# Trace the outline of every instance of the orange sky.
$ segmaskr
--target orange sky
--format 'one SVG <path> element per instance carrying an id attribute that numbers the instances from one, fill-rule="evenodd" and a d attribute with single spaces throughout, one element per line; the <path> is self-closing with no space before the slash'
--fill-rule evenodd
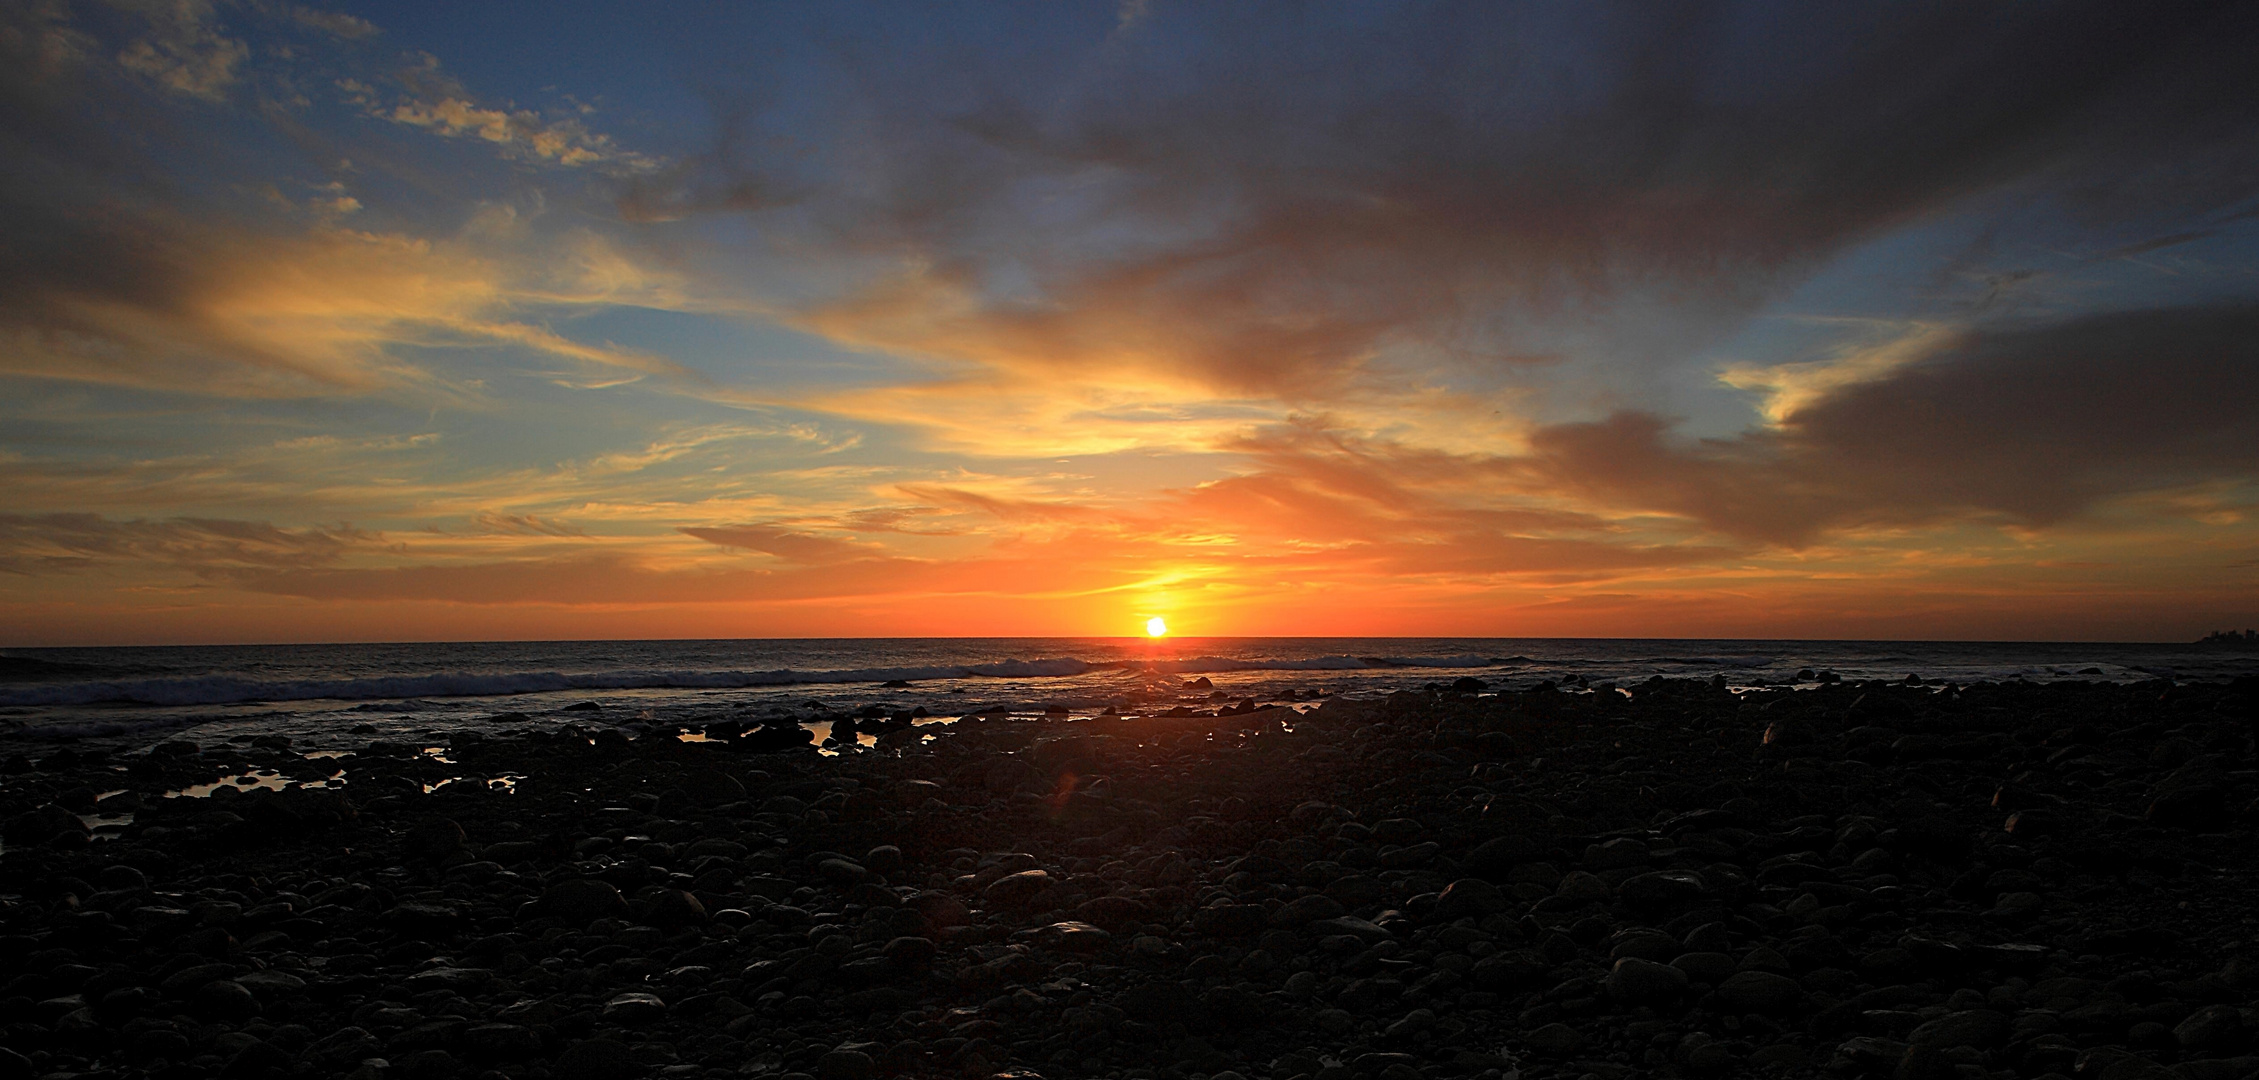
<path id="1" fill-rule="evenodd" d="M 488 21 L 509 15 L 190 4 L 104 13 L 33 5 L 0 16 L 0 222 L 0 644 L 690 637 L 1130 635 L 1158 614 L 1180 635 L 1744 637 L 2182 640 L 2259 622 L 2259 170 L 2247 25 L 2075 17 L 2000 12 L 1998 25 L 1910 10 L 1886 28 L 1817 9 L 1695 27 L 1491 10 L 1438 19 L 1386 7 L 1293 20 L 1155 5 L 1044 5 L 1012 21 L 961 12 L 744 11 L 560 22 L 538 10 L 542 48 L 501 48 Z"/>

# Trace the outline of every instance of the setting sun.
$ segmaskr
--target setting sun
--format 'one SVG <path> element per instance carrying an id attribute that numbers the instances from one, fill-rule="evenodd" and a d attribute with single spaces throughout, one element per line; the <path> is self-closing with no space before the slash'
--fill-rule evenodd
<path id="1" fill-rule="evenodd" d="M 1168 633 L 1167 625 L 1162 617 L 1156 616 L 1146 620 L 1145 628 L 1148 635 L 1156 638 L 1164 636 Z"/>

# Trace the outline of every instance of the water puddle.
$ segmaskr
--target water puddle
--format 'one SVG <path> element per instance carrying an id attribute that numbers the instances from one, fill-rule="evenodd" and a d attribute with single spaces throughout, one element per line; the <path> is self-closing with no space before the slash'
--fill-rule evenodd
<path id="1" fill-rule="evenodd" d="M 163 793 L 162 798 L 229 798 L 257 788 L 278 791 L 293 788 L 322 789 L 343 784 L 340 776 L 322 780 L 292 781 L 275 770 L 262 768 L 219 778 L 212 782 L 188 786 Z M 222 795 L 223 790 L 234 795 Z"/>

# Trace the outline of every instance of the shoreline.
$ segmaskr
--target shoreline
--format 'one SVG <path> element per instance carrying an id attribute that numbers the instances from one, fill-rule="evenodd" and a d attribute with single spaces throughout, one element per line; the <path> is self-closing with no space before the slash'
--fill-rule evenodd
<path id="1" fill-rule="evenodd" d="M 2259 918 L 2240 898 L 2255 884 L 2251 684 L 1995 684 L 1947 690 L 1874 682 L 1733 695 L 1706 681 L 1655 679 L 1618 694 L 1403 692 L 1383 701 L 1128 720 L 963 720 L 841 758 L 579 728 L 500 735 L 458 730 L 439 753 L 396 742 L 309 761 L 282 746 L 159 746 L 120 774 L 65 749 L 6 779 L 0 971 L 1 1077 L 108 1069 L 118 1075 L 486 1077 L 1037 1075 L 1131 1080 L 1686 1075 L 2245 1077 L 2258 1072 Z M 251 766 L 306 780 L 345 769 L 349 787 L 188 799 L 147 798 Z M 113 783 L 141 802 L 119 839 L 88 843 L 79 814 Z M 510 778 L 503 786 L 426 783 L 445 775 Z"/>

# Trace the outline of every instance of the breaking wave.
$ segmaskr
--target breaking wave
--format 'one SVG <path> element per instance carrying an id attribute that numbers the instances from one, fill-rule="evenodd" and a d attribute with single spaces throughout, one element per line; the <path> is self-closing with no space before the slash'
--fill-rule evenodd
<path id="1" fill-rule="evenodd" d="M 1250 671 L 1315 671 L 1387 668 L 1470 668 L 1495 666 L 1496 661 L 1480 655 L 1433 657 L 1368 657 L 1334 656 L 1304 659 L 1205 657 L 1178 660 L 1093 662 L 1072 658 L 1011 659 L 967 665 L 808 670 L 673 670 L 576 673 L 544 671 L 497 673 L 442 672 L 375 677 L 296 680 L 263 680 L 223 675 L 32 684 L 0 689 L 0 706 L 58 706 L 109 704 L 159 706 L 198 706 L 310 700 L 393 700 L 654 689 L 717 689 L 987 678 L 1020 679 L 1068 678 L 1098 672 L 1128 670 L 1189 675 Z"/>

